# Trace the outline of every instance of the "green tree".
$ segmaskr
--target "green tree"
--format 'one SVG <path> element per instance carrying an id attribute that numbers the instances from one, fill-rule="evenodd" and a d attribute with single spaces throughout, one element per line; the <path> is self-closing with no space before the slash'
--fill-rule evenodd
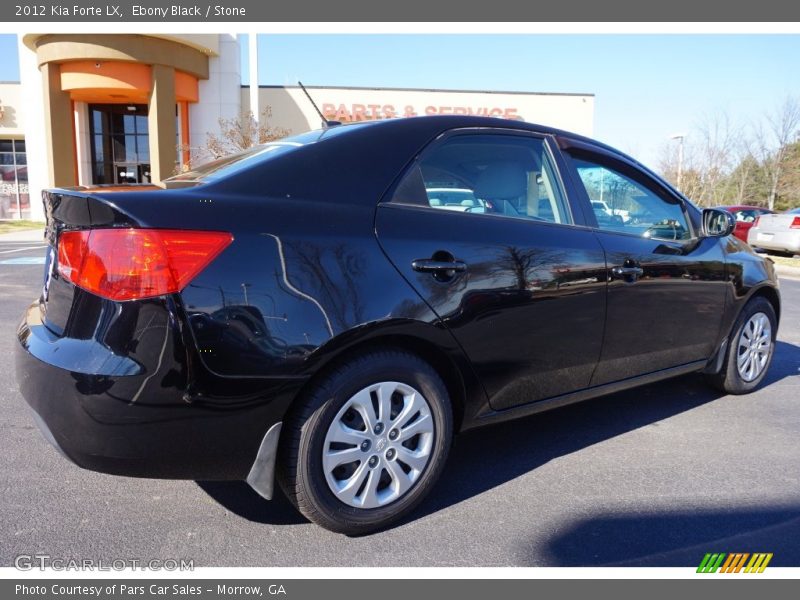
<path id="1" fill-rule="evenodd" d="M 777 190 L 775 202 L 775 207 L 780 210 L 784 210 L 798 206 L 800 206 L 800 142 L 795 142 L 788 146 L 784 155 L 781 170 L 782 175 Z"/>

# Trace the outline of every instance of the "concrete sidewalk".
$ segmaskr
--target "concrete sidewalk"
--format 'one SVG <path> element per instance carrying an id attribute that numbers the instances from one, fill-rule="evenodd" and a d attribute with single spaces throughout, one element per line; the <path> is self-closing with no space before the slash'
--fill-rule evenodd
<path id="1" fill-rule="evenodd" d="M 44 229 L 37 229 L 23 230 L 0 234 L 0 242 L 21 242 L 44 243 Z"/>
<path id="2" fill-rule="evenodd" d="M 795 279 L 800 279 L 800 267 L 796 267 L 777 263 L 775 265 L 775 270 L 779 277 L 783 277 Z"/>

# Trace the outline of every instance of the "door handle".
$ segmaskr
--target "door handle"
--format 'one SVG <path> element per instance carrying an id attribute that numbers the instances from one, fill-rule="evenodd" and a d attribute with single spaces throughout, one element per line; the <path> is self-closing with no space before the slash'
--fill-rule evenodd
<path id="1" fill-rule="evenodd" d="M 458 274 L 467 270 L 466 263 L 456 260 L 454 256 L 446 251 L 436 251 L 430 259 L 417 259 L 412 261 L 412 268 L 416 271 L 422 273 L 429 273 L 437 281 L 441 283 L 447 283 L 452 281 Z"/>
<path id="2" fill-rule="evenodd" d="M 458 261 L 447 261 L 428 259 L 417 259 L 412 261 L 412 268 L 416 271 L 426 273 L 441 273 L 450 271 L 455 272 L 466 272 L 467 266 L 464 262 Z"/>
<path id="3" fill-rule="evenodd" d="M 644 272 L 642 268 L 637 266 L 616 266 L 611 269 L 612 276 L 619 278 L 629 278 L 635 280 L 642 276 Z"/>

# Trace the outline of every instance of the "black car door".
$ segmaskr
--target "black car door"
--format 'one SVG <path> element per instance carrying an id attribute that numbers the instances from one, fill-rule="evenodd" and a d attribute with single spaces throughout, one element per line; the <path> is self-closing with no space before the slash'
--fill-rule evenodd
<path id="1" fill-rule="evenodd" d="M 602 150 L 583 145 L 567 149 L 566 162 L 570 165 L 577 196 L 582 196 L 587 217 L 595 220 L 597 236 L 606 252 L 608 280 L 607 318 L 601 358 L 591 383 L 597 385 L 709 359 L 713 352 L 720 328 L 726 293 L 724 256 L 719 239 L 699 236 L 690 211 L 696 211 L 667 187 L 634 164 Z"/>
<path id="2" fill-rule="evenodd" d="M 603 251 L 593 231 L 583 224 L 583 215 L 573 209 L 565 194 L 548 138 L 526 132 L 480 129 L 453 131 L 435 142 L 417 158 L 379 206 L 376 221 L 377 237 L 387 256 L 437 314 L 466 352 L 484 385 L 493 409 L 503 409 L 586 388 L 600 356 L 605 309 L 605 264 Z"/>

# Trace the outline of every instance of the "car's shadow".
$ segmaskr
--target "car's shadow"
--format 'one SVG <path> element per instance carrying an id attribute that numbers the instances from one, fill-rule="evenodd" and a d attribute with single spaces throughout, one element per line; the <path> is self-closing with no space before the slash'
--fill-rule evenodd
<path id="1" fill-rule="evenodd" d="M 633 514 L 606 513 L 600 512 L 590 518 L 580 519 L 563 530 L 554 533 L 546 544 L 546 562 L 555 566 L 652 566 L 697 567 L 706 552 L 755 552 L 774 553 L 769 566 L 797 566 L 800 562 L 800 507 L 796 504 L 767 505 L 737 509 L 711 509 L 642 512 Z M 538 541 L 529 549 L 521 548 L 520 555 L 524 557 L 528 553 L 538 561 L 542 561 L 542 550 Z"/>
<path id="2" fill-rule="evenodd" d="M 307 522 L 297 511 L 286 498 L 278 488 L 272 500 L 268 501 L 260 497 L 245 481 L 197 481 L 198 486 L 210 496 L 228 510 L 237 515 L 254 522 L 276 525 L 287 525 L 298 524 Z"/>
<path id="3" fill-rule="evenodd" d="M 441 510 L 505 483 L 558 457 L 567 455 L 608 439 L 679 414 L 720 398 L 722 394 L 706 384 L 700 375 L 693 374 L 611 395 L 513 421 L 468 432 L 457 437 L 444 474 L 432 493 L 404 522 Z M 197 482 L 202 489 L 229 510 L 251 521 L 274 524 L 294 524 L 304 522 L 288 501 L 279 493 L 270 503 L 262 499 L 243 482 Z M 775 356 L 764 385 L 771 385 L 789 376 L 797 375 L 800 364 L 800 347 L 779 340 L 776 346 Z"/>

